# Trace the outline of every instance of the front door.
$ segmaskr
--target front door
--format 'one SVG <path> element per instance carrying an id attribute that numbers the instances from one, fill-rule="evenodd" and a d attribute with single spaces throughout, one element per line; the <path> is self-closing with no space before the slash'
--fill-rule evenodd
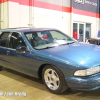
<path id="1" fill-rule="evenodd" d="M 36 65 L 36 58 L 35 60 L 34 55 L 29 52 L 21 51 L 20 50 L 21 49 L 19 49 L 18 48 L 22 47 L 25 48 L 26 47 L 27 49 L 27 46 L 23 39 L 23 38 L 20 33 L 14 32 L 13 32 L 10 38 L 9 44 L 7 49 L 6 47 L 6 60 L 10 66 L 10 68 L 15 70 L 29 75 L 36 76 L 37 72 L 36 68 L 37 70 L 35 63 Z M 20 51 L 18 51 L 17 51 L 17 48 L 18 50 Z"/>

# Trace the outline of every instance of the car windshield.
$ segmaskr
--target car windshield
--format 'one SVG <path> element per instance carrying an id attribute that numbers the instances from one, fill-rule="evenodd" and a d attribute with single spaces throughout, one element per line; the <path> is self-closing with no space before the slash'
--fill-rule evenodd
<path id="1" fill-rule="evenodd" d="M 50 30 L 48 31 L 41 31 L 37 32 L 39 31 L 33 32 L 29 32 L 25 33 L 25 35 L 33 48 L 38 49 L 45 49 L 53 47 L 67 44 L 74 43 L 75 41 L 76 40 L 59 31 L 54 30 Z"/>

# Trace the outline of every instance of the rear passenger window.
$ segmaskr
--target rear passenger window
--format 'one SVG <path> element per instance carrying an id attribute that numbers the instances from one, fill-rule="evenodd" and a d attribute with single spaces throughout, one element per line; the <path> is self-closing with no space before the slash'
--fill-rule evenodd
<path id="1" fill-rule="evenodd" d="M 0 36 L 1 39 L 8 38 L 9 34 L 9 32 L 5 32 L 7 33 L 2 33 L 1 38 Z"/>
<path id="2" fill-rule="evenodd" d="M 2 34 L 1 32 L 0 39 L 0 46 L 6 47 L 7 45 L 7 43 L 6 45 L 8 37 L 10 33 L 11 32 L 3 32 Z"/>

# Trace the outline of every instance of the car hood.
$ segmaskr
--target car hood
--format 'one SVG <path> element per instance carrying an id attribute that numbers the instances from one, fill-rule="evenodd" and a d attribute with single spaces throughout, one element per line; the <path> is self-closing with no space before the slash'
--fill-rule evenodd
<path id="1" fill-rule="evenodd" d="M 59 46 L 47 49 L 41 50 L 42 53 L 49 54 L 51 57 L 51 55 L 53 56 L 64 60 L 67 61 L 74 63 L 75 63 L 80 66 L 84 66 L 84 68 L 88 68 L 86 67 L 90 68 L 94 66 L 96 66 L 100 64 L 100 46 L 89 44 L 84 43 L 80 43 L 76 42 L 76 43 L 64 45 Z"/>

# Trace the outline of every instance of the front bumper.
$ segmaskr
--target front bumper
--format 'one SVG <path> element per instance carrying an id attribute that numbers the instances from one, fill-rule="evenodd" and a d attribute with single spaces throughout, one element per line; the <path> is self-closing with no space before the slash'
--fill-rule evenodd
<path id="1" fill-rule="evenodd" d="M 77 90 L 85 91 L 89 91 L 94 90 L 100 88 L 100 73 L 90 76 L 84 77 L 65 77 L 65 79 L 69 88 Z"/>

